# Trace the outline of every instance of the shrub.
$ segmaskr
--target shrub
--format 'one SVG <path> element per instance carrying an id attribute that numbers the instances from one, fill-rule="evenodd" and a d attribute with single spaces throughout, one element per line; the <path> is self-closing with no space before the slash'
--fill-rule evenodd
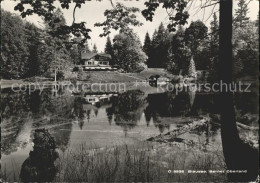
<path id="1" fill-rule="evenodd" d="M 64 80 L 64 73 L 62 71 L 58 71 L 56 77 L 57 80 Z"/>

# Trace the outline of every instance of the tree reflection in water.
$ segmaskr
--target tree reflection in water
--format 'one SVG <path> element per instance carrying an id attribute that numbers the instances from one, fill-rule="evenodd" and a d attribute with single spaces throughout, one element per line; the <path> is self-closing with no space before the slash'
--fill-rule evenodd
<path id="1" fill-rule="evenodd" d="M 9 89 L 3 91 L 1 103 L 2 115 L 2 153 L 9 154 L 18 150 L 18 147 L 21 147 L 24 143 L 19 137 L 26 124 L 32 121 L 32 128 L 47 128 L 52 126 L 51 131 L 56 140 L 56 144 L 59 148 L 61 146 L 65 149 L 68 143 L 70 136 L 72 125 L 69 121 L 74 119 L 72 114 L 73 110 L 74 98 L 69 96 L 65 93 L 59 93 L 59 95 L 53 96 L 51 90 L 46 89 L 40 93 L 40 91 L 36 91 L 29 94 L 27 91 L 22 93 L 15 93 Z M 25 128 L 26 131 L 22 132 L 30 135 L 32 131 L 27 131 L 31 128 Z M 67 130 L 61 130 L 61 128 L 65 129 Z"/>
<path id="2" fill-rule="evenodd" d="M 112 117 L 114 114 L 114 118 L 115 124 L 121 126 L 124 130 L 126 132 L 130 129 L 136 126 L 138 121 L 140 120 L 144 110 L 145 109 L 147 105 L 146 98 L 143 91 L 135 90 L 133 91 L 128 91 L 122 94 L 121 94 L 117 97 L 112 98 L 112 106 L 108 108 L 106 110 L 109 122 L 111 123 Z"/>
<path id="3" fill-rule="evenodd" d="M 82 129 L 84 125 L 84 120 L 86 112 L 83 106 L 84 102 L 84 99 L 80 97 L 75 97 L 73 106 L 72 111 L 72 118 L 76 118 L 78 121 L 78 122 L 80 129 Z"/>
<path id="4" fill-rule="evenodd" d="M 121 126 L 126 133 L 130 129 L 135 127 L 144 113 L 146 122 L 148 127 L 152 123 L 163 133 L 170 125 L 164 121 L 176 117 L 199 116 L 207 114 L 219 114 L 219 110 L 224 110 L 223 106 L 217 103 L 219 100 L 215 94 L 209 94 L 205 95 L 196 93 L 188 92 L 184 92 L 177 94 L 168 92 L 164 93 L 147 95 L 140 91 L 130 91 L 121 94 L 117 97 L 113 96 L 109 101 L 93 105 L 85 103 L 83 97 L 72 97 L 63 93 L 53 96 L 50 90 L 44 90 L 40 96 L 38 90 L 31 95 L 5 92 L 2 95 L 1 105 L 3 121 L 2 136 L 2 153 L 7 154 L 16 151 L 22 145 L 16 144 L 19 142 L 19 135 L 25 124 L 30 120 L 33 128 L 50 128 L 49 131 L 55 139 L 55 145 L 61 150 L 65 151 L 69 143 L 72 126 L 71 122 L 77 120 L 80 128 L 83 128 L 85 119 L 90 119 L 93 110 L 97 117 L 99 111 L 102 116 L 100 108 L 105 108 L 108 120 L 110 124 L 114 121 L 116 125 Z M 257 152 L 249 147 L 240 140 L 237 131 L 233 132 L 229 129 L 234 129 L 235 123 L 222 126 L 222 137 L 224 152 L 228 169 L 246 169 L 255 175 L 257 168 Z M 44 164 L 46 170 L 40 169 L 42 175 L 47 174 L 48 171 L 53 168 L 53 162 L 46 157 L 38 159 L 45 162 L 41 163 L 33 162 L 34 157 L 44 156 L 43 154 L 37 153 L 37 144 L 28 159 L 24 162 L 21 174 L 24 181 L 29 181 L 30 175 L 33 181 L 40 180 L 39 176 L 29 174 L 39 171 L 28 172 L 34 168 Z M 257 102 L 255 99 L 259 94 L 236 94 L 236 107 L 240 110 L 242 115 L 249 113 L 257 114 Z M 201 134 L 205 132 L 207 144 L 212 140 L 213 142 L 217 131 L 218 126 L 210 125 L 193 133 Z M 236 176 L 244 176 L 244 174 L 230 174 L 229 179 L 234 181 Z M 47 177 L 41 177 L 51 180 L 52 174 L 50 173 Z M 230 112 L 225 115 L 229 116 Z M 49 151 L 44 152 L 51 154 Z M 31 130 L 27 132 L 31 134 Z"/>
<path id="5" fill-rule="evenodd" d="M 58 157 L 58 153 L 55 151 L 56 147 L 55 141 L 54 139 L 47 130 L 43 129 L 36 129 L 33 135 L 33 140 L 34 144 L 33 149 L 34 150 L 29 153 L 29 156 L 24 162 L 22 165 L 20 176 L 22 182 L 48 182 L 53 180 L 56 174 L 57 170 L 57 169 L 54 164 L 54 162 Z"/>

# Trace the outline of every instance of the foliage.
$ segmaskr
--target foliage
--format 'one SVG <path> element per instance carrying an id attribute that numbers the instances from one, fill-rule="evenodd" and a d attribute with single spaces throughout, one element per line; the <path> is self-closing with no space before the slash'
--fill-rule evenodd
<path id="1" fill-rule="evenodd" d="M 71 67 L 71 57 L 74 58 L 72 62 L 77 63 L 80 58 L 78 46 L 74 45 L 73 49 L 69 50 L 64 43 L 69 40 L 69 36 L 63 36 L 53 37 L 47 33 L 49 29 L 54 30 L 60 26 L 66 24 L 65 19 L 60 9 L 57 9 L 53 17 L 54 19 L 58 18 L 60 19 L 59 23 L 54 23 L 56 20 L 51 20 L 48 22 L 45 22 L 45 27 L 43 30 L 36 27 L 34 24 L 24 21 L 18 16 L 2 10 L 2 23 L 3 27 L 1 30 L 2 43 L 1 70 L 1 77 L 8 79 L 21 79 L 38 75 L 42 75 L 49 72 L 50 74 L 56 67 L 60 70 L 66 70 Z M 56 24 L 54 29 L 49 26 L 49 22 Z"/>
<path id="2" fill-rule="evenodd" d="M 145 96 L 143 92 L 138 90 L 133 90 L 135 91 L 128 91 L 118 96 L 118 98 L 113 98 L 112 106 L 107 109 L 108 114 L 113 116 L 114 114 L 115 118 L 114 120 L 116 124 L 116 125 L 123 126 L 121 127 L 125 129 L 123 130 L 128 130 L 128 128 L 132 128 L 138 124 L 136 123 L 140 120 L 142 113 L 142 112 L 147 105 L 147 103 L 145 99 Z"/>
<path id="3" fill-rule="evenodd" d="M 64 73 L 62 71 L 58 71 L 57 74 L 56 78 L 57 77 L 56 79 L 59 80 L 64 80 Z"/>
<path id="4" fill-rule="evenodd" d="M 248 22 L 245 27 L 237 27 L 232 31 L 234 31 L 233 38 L 233 55 L 234 59 L 233 68 L 233 72 L 234 76 L 236 76 L 255 75 L 257 72 L 259 56 L 258 49 L 258 39 L 259 35 L 258 34 L 256 25 L 252 22 Z"/>
<path id="5" fill-rule="evenodd" d="M 30 151 L 29 156 L 24 162 L 22 166 L 20 175 L 22 183 L 23 182 L 48 182 L 53 180 L 57 171 L 56 166 L 55 168 L 54 162 L 58 157 L 58 152 L 55 151 L 56 147 L 55 140 L 46 129 L 36 129 L 33 135 L 34 135 L 33 140 L 34 145 L 33 147 L 33 151 Z"/>
<path id="6" fill-rule="evenodd" d="M 64 18 L 63 14 L 60 9 L 57 9 L 54 14 L 51 20 L 47 22 L 45 22 L 45 29 L 46 31 L 44 37 L 43 43 L 41 48 L 41 52 L 43 52 L 39 55 L 42 57 L 42 62 L 41 72 L 43 73 L 48 72 L 46 71 L 52 72 L 56 69 L 60 70 L 68 70 L 71 66 L 72 65 L 70 57 L 71 52 L 70 54 L 71 49 L 67 48 L 65 43 L 70 39 L 67 35 L 61 35 L 56 37 L 52 37 L 49 33 L 48 35 L 49 30 L 55 30 L 59 28 L 61 26 L 66 24 L 65 18 Z M 56 19 L 57 19 L 61 20 L 57 23 L 54 23 Z M 56 25 L 54 26 L 50 26 L 49 27 L 50 23 Z"/>
<path id="7" fill-rule="evenodd" d="M 31 47 L 29 42 L 27 41 L 26 36 L 26 31 L 28 31 L 20 17 L 12 14 L 3 10 L 0 11 L 2 11 L 1 22 L 2 25 L 1 32 L 1 76 L 5 78 L 11 79 L 12 78 L 20 78 L 24 77 L 27 73 L 28 72 L 29 58 L 29 47 Z"/>
<path id="8" fill-rule="evenodd" d="M 194 22 L 191 22 L 190 26 L 185 30 L 185 41 L 187 45 L 188 46 L 189 46 L 191 50 L 194 55 L 197 53 L 197 50 L 201 42 L 202 41 L 206 38 L 208 29 L 202 21 L 198 20 Z"/>
<path id="9" fill-rule="evenodd" d="M 233 66 L 233 76 L 235 77 L 252 76 L 256 75 L 258 71 L 259 53 L 259 49 L 258 42 L 259 38 L 258 31 L 259 29 L 258 24 L 249 20 L 248 13 L 248 9 L 247 4 L 245 0 L 240 0 L 238 4 L 238 9 L 236 9 L 236 16 L 233 31 L 233 61 L 234 59 Z"/>
<path id="10" fill-rule="evenodd" d="M 85 0 L 74 0 L 72 1 L 76 4 L 75 5 L 73 13 L 73 17 L 74 19 L 72 25 L 69 26 L 64 24 L 56 27 L 57 23 L 63 20 L 60 19 L 55 17 L 55 11 L 57 8 L 53 0 L 38 0 L 34 1 L 30 0 L 28 1 L 21 1 L 16 5 L 14 9 L 20 12 L 22 17 L 23 18 L 24 18 L 31 15 L 36 14 L 44 19 L 45 22 L 49 22 L 49 26 L 52 28 L 49 32 L 53 37 L 67 35 L 67 36 L 72 33 L 74 36 L 79 37 L 83 36 L 84 37 L 81 41 L 81 44 L 84 44 L 86 40 L 90 38 L 89 33 L 91 30 L 85 27 L 86 22 L 75 23 L 75 12 L 76 8 L 81 8 L 82 4 L 85 4 Z M 63 9 L 69 9 L 70 4 L 72 3 L 71 0 L 60 0 L 58 1 Z M 54 19 L 54 22 L 50 21 Z"/>
<path id="11" fill-rule="evenodd" d="M 28 71 L 25 76 L 26 77 L 30 77 L 34 76 L 38 74 L 41 61 L 39 58 L 38 54 L 38 50 L 40 46 L 41 42 L 40 38 L 42 31 L 33 24 L 26 22 L 25 25 L 26 32 L 26 36 L 28 43 L 28 53 L 29 55 L 27 67 Z"/>
<path id="12" fill-rule="evenodd" d="M 16 31 L 11 31 L 12 29 L 4 21 L 4 15 L 2 19 L 4 29 L 1 31 L 3 39 L 1 63 L 2 69 L 2 77 L 22 78 L 44 73 L 51 72 L 54 68 L 67 69 L 72 65 L 68 60 L 72 59 L 72 63 L 77 64 L 80 62 L 80 53 L 83 48 L 82 45 L 85 44 L 85 49 L 89 50 L 86 39 L 90 38 L 88 34 L 90 30 L 86 28 L 84 22 L 79 23 L 75 23 L 75 10 L 86 2 L 82 0 L 59 0 L 56 5 L 52 0 L 34 1 L 19 1 L 15 8 L 24 17 L 36 14 L 43 18 L 46 26 L 45 30 L 40 30 L 34 26 L 28 23 L 24 24 L 21 20 L 16 23 Z M 148 57 L 147 64 L 150 67 L 163 67 L 175 73 L 187 74 L 189 66 L 190 57 L 192 53 L 197 70 L 201 70 L 210 69 L 210 71 L 219 71 L 218 64 L 218 43 L 219 39 L 217 33 L 219 28 L 216 14 L 214 14 L 210 29 L 211 31 L 210 37 L 207 37 L 207 27 L 200 21 L 192 22 L 189 27 L 185 30 L 184 36 L 177 33 L 173 35 L 169 33 L 175 31 L 177 26 L 186 24 L 189 16 L 185 10 L 188 2 L 184 0 L 172 1 L 155 0 L 155 1 L 150 0 L 144 3 L 146 7 L 142 12 L 146 20 L 152 21 L 155 11 L 160 5 L 167 10 L 170 22 L 166 30 L 162 23 L 156 32 L 155 30 L 151 41 L 146 34 L 146 40 L 143 49 Z M 247 4 L 245 0 L 240 0 L 236 13 L 234 35 L 234 72 L 237 73 L 253 74 L 253 71 L 256 66 L 258 52 L 257 35 L 256 26 L 259 30 L 257 22 L 251 22 L 247 16 L 248 10 Z M 113 9 L 105 11 L 106 20 L 102 23 L 96 23 L 96 26 L 102 26 L 104 31 L 103 36 L 108 35 L 111 29 L 120 30 L 120 34 L 131 35 L 132 31 L 128 26 L 139 26 L 143 24 L 137 20 L 135 14 L 139 12 L 139 9 L 134 7 L 127 7 L 120 3 L 115 4 L 111 1 Z M 111 41 L 107 41 L 108 46 L 111 51 L 107 51 L 112 57 L 111 63 L 116 63 L 126 71 L 135 70 L 139 70 L 145 68 L 144 56 L 143 52 L 139 50 L 139 42 L 137 47 L 129 52 L 130 53 L 124 61 L 119 60 L 119 55 L 126 54 L 126 51 L 119 51 L 120 44 L 117 44 L 117 48 L 113 48 Z M 72 25 L 67 25 L 61 11 L 58 7 L 59 3 L 62 9 L 69 9 L 74 2 L 73 21 Z M 4 44 L 10 41 L 8 39 L 9 30 L 12 34 L 11 39 L 12 45 Z M 138 53 L 138 60 L 142 62 L 136 61 L 134 53 Z M 73 43 L 82 42 L 81 47 Z M 254 65 L 245 67 L 248 63 L 252 63 Z M 246 52 L 251 56 L 245 57 Z M 68 46 L 72 46 L 72 49 L 68 50 Z M 73 39 L 69 38 L 72 33 Z M 21 30 L 18 34 L 17 30 Z"/>
<path id="13" fill-rule="evenodd" d="M 97 47 L 95 43 L 93 46 L 93 48 L 92 52 L 94 53 L 98 53 Z"/>
<path id="14" fill-rule="evenodd" d="M 113 8 L 112 10 L 106 10 L 104 14 L 106 16 L 107 20 L 102 23 L 96 23 L 95 26 L 103 26 L 104 33 L 99 36 L 105 36 L 109 34 L 111 28 L 116 30 L 123 29 L 127 30 L 129 25 L 139 26 L 143 24 L 136 20 L 135 13 L 139 11 L 139 9 L 134 7 L 129 8 L 120 3 L 116 3 L 115 6 L 111 0 L 111 4 Z M 186 24 L 189 16 L 188 12 L 184 10 L 187 6 L 188 2 L 184 0 L 172 1 L 166 1 L 162 0 L 154 1 L 150 0 L 147 2 L 145 2 L 146 9 L 141 12 L 146 19 L 147 20 L 152 21 L 155 10 L 159 7 L 159 3 L 162 3 L 164 8 L 167 10 L 172 10 L 173 14 L 169 14 L 169 18 L 170 22 L 168 26 L 169 31 L 176 31 L 175 27 L 178 25 L 182 25 Z M 75 4 L 73 12 L 73 20 L 72 25 L 63 25 L 59 26 L 57 30 L 49 32 L 54 36 L 61 35 L 68 35 L 72 34 L 76 37 L 84 36 L 81 42 L 81 46 L 90 38 L 89 33 L 91 30 L 85 27 L 86 22 L 82 22 L 78 23 L 75 22 L 75 13 L 77 8 L 81 8 L 82 4 L 85 4 L 86 0 L 58 0 L 60 6 L 64 9 L 69 9 L 71 4 L 73 3 Z M 34 1 L 31 0 L 27 1 L 21 1 L 15 6 L 15 10 L 20 12 L 23 18 L 31 15 L 36 14 L 41 17 L 46 21 L 50 21 L 52 19 L 57 6 L 58 5 L 54 5 L 54 0 L 38 0 Z M 56 22 L 59 22 L 59 19 L 56 19 Z M 54 24 L 50 24 L 49 26 L 54 26 Z"/>
<path id="15" fill-rule="evenodd" d="M 82 47 L 82 49 L 86 51 L 86 52 L 90 52 L 90 50 L 88 42 L 86 41 Z"/>
<path id="16" fill-rule="evenodd" d="M 167 69 L 175 74 L 179 74 L 184 75 L 188 74 L 188 68 L 190 60 L 191 55 L 191 51 L 189 47 L 186 44 L 184 40 L 185 38 L 185 34 L 184 30 L 180 27 L 176 34 L 173 36 L 171 44 L 172 60 L 168 63 L 168 67 Z"/>
<path id="17" fill-rule="evenodd" d="M 157 68 L 165 68 L 169 60 L 170 41 L 170 34 L 168 30 L 164 28 L 163 24 L 161 23 L 158 29 L 158 31 L 156 30 L 153 35 L 150 48 L 150 51 L 148 63 L 148 67 Z"/>
<path id="18" fill-rule="evenodd" d="M 150 62 L 149 59 L 151 52 L 151 41 L 148 31 L 145 36 L 144 45 L 143 46 L 143 50 L 146 54 L 148 57 L 148 59 L 146 63 L 149 63 Z"/>
<path id="19" fill-rule="evenodd" d="M 113 9 L 109 10 L 107 10 L 104 12 L 104 16 L 106 16 L 106 20 L 102 23 L 96 23 L 95 26 L 102 27 L 103 27 L 104 33 L 99 35 L 102 36 L 100 37 L 109 35 L 110 31 L 111 28 L 116 30 L 120 30 L 124 31 L 124 32 L 129 30 L 129 25 L 137 26 L 141 26 L 142 24 L 136 18 L 135 12 L 139 12 L 139 9 L 134 7 L 127 7 L 120 3 L 116 3 L 115 7 L 112 3 Z"/>
<path id="20" fill-rule="evenodd" d="M 234 26 L 237 27 L 246 27 L 247 23 L 249 23 L 249 17 L 247 17 L 248 9 L 247 5 L 246 0 L 239 0 L 238 5 L 238 9 L 235 10 L 235 17 L 236 15 Z"/>
<path id="21" fill-rule="evenodd" d="M 176 27 L 179 25 L 185 25 L 187 22 L 188 17 L 189 19 L 189 15 L 187 11 L 185 11 L 186 5 L 187 7 L 188 2 L 184 0 L 173 1 L 155 0 L 150 0 L 146 2 L 145 1 L 146 10 L 145 8 L 142 12 L 142 15 L 147 19 L 145 20 L 152 21 L 153 19 L 154 13 L 159 6 L 160 3 L 164 4 L 161 6 L 167 10 L 171 10 L 172 14 L 168 14 L 169 16 L 169 20 L 170 22 L 167 27 L 170 32 L 172 32 L 176 31 Z"/>
<path id="22" fill-rule="evenodd" d="M 219 68 L 218 70 L 219 59 L 218 55 L 219 49 L 219 36 L 218 32 L 219 28 L 219 24 L 217 18 L 216 13 L 213 14 L 213 19 L 210 24 L 210 29 L 209 46 L 209 60 L 210 58 L 209 66 L 209 70 L 211 74 L 210 76 L 210 80 L 216 80 L 218 76 L 217 75 Z"/>
<path id="23" fill-rule="evenodd" d="M 74 44 L 71 49 L 70 52 L 70 56 L 72 60 L 72 62 L 75 66 L 76 65 L 80 64 L 81 58 L 81 50 L 77 44 Z"/>
<path id="24" fill-rule="evenodd" d="M 124 33 L 126 32 L 122 32 L 114 37 L 114 45 L 115 63 L 126 72 L 139 72 L 146 68 L 144 64 L 147 58 L 146 54 L 143 52 L 141 43 L 137 35 L 131 30 L 128 31 L 130 32 Z"/>
<path id="25" fill-rule="evenodd" d="M 109 36 L 108 35 L 107 39 L 104 52 L 111 55 L 110 65 L 114 65 L 115 63 L 114 58 L 115 60 L 114 56 L 114 52 L 112 43 Z"/>

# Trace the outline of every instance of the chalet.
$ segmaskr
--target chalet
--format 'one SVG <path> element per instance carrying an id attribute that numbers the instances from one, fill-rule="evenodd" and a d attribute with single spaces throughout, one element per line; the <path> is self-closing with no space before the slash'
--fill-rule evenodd
<path id="1" fill-rule="evenodd" d="M 84 51 L 81 52 L 81 63 L 84 70 L 116 70 L 116 68 L 110 65 L 111 55 L 103 53 L 98 53 L 88 52 L 84 50 Z"/>

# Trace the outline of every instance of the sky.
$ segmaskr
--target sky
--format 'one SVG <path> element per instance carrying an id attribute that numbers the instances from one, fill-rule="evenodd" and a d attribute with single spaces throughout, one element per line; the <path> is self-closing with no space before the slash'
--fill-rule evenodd
<path id="1" fill-rule="evenodd" d="M 100 1 L 93 0 L 91 1 L 87 1 L 83 4 L 81 8 L 76 10 L 76 22 L 80 22 L 83 21 L 87 22 L 86 27 L 91 29 L 93 31 L 90 32 L 91 40 L 88 41 L 90 49 L 92 49 L 93 45 L 96 44 L 99 51 L 104 51 L 104 47 L 106 42 L 107 37 L 98 37 L 102 32 L 102 27 L 94 27 L 95 22 L 101 22 L 105 21 L 104 12 L 107 9 L 112 9 L 111 5 L 110 0 L 106 0 Z M 168 15 L 165 10 L 160 6 L 156 11 L 152 22 L 146 21 L 144 17 L 141 15 L 141 11 L 136 14 L 139 21 L 143 23 L 143 26 L 137 27 L 133 27 L 133 29 L 137 34 L 143 43 L 146 32 L 148 32 L 151 37 L 155 29 L 157 29 L 161 22 L 166 26 L 168 21 Z M 218 13 L 218 6 L 217 4 L 213 10 L 214 6 L 210 6 L 205 8 L 200 8 L 202 4 L 206 2 L 206 0 L 193 0 L 189 7 L 188 11 L 190 15 L 187 26 L 191 21 L 202 20 L 209 28 L 210 22 L 212 19 L 212 12 Z M 248 4 L 249 11 L 248 15 L 251 20 L 256 20 L 259 9 L 259 0 L 247 0 Z M 145 9 L 144 2 L 147 0 L 138 0 L 140 1 L 132 0 L 113 0 L 113 3 L 119 2 L 129 7 L 136 7 L 141 10 Z M 18 3 L 13 0 L 4 0 L 1 4 L 1 8 L 2 8 L 13 13 L 18 13 L 14 10 L 14 6 Z M 67 24 L 71 25 L 73 17 L 72 15 L 74 6 L 73 5 L 67 10 L 62 9 Z M 42 22 L 41 18 L 35 15 L 24 18 L 27 20 L 35 24 L 39 27 L 42 27 Z M 113 38 L 118 32 L 114 31 L 111 31 L 110 37 Z M 234 0 L 234 4 L 233 8 L 236 9 L 238 0 Z M 54 5 L 59 6 L 58 0 Z"/>

